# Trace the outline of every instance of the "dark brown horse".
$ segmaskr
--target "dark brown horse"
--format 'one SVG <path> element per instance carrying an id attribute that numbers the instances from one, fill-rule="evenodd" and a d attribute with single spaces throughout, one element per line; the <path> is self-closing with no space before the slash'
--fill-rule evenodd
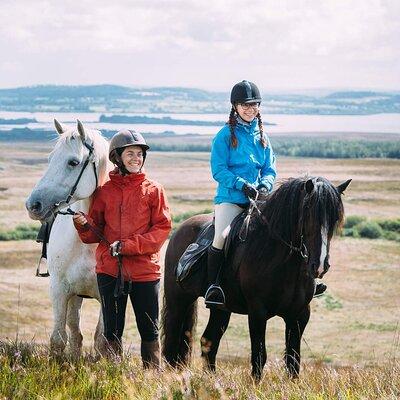
<path id="1" fill-rule="evenodd" d="M 227 255 L 221 282 L 226 298 L 227 311 L 211 309 L 208 324 L 201 338 L 202 356 L 210 370 L 215 370 L 216 356 L 221 338 L 228 326 L 231 313 L 247 314 L 251 341 L 251 352 L 252 374 L 256 380 L 260 380 L 266 360 L 265 334 L 267 320 L 274 316 L 282 316 L 286 325 L 286 338 L 285 361 L 288 373 L 295 378 L 300 371 L 300 344 L 302 335 L 310 316 L 309 304 L 313 297 L 315 278 L 323 276 L 329 267 L 329 247 L 332 236 L 343 223 L 344 213 L 341 195 L 349 184 L 349 180 L 336 187 L 323 177 L 309 178 L 288 179 L 258 204 L 259 214 L 254 210 L 245 242 L 234 240 Z M 212 214 L 195 216 L 185 221 L 172 237 L 167 249 L 165 262 L 164 299 L 162 318 L 163 334 L 163 355 L 168 363 L 175 366 L 188 364 L 191 355 L 198 297 L 203 296 L 207 287 L 205 257 L 200 263 L 204 264 L 185 281 L 184 289 L 176 283 L 175 271 L 178 261 L 188 245 L 195 240 L 200 230 L 212 219 Z"/>

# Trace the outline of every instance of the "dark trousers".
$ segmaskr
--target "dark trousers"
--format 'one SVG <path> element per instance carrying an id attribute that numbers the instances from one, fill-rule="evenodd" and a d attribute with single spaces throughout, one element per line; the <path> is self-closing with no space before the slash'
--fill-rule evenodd
<path id="1" fill-rule="evenodd" d="M 149 282 L 132 282 L 132 289 L 129 295 L 132 306 L 135 314 L 138 330 L 142 341 L 153 341 L 158 339 L 159 329 L 158 325 L 159 305 L 158 296 L 159 298 L 160 280 Z M 121 340 L 123 334 L 125 323 L 125 317 L 128 295 L 122 295 L 117 298 L 114 297 L 114 290 L 117 280 L 117 278 L 104 274 L 97 274 L 97 280 L 101 298 L 104 326 L 104 334 L 107 340 Z M 126 288 L 126 292 L 128 288 L 128 282 L 125 282 Z"/>

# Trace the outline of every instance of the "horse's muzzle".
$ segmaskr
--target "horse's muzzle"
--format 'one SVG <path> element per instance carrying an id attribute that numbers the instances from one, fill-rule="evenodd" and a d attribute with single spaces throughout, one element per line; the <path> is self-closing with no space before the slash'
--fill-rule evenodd
<path id="1" fill-rule="evenodd" d="M 44 207 L 42 203 L 39 200 L 28 198 L 25 204 L 27 210 L 30 218 L 34 220 L 46 221 L 48 219 L 53 216 L 53 209 L 48 207 Z"/>

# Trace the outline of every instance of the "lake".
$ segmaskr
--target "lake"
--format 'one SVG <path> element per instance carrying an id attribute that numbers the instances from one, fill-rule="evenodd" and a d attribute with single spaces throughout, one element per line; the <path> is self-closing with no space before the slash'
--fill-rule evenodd
<path id="1" fill-rule="evenodd" d="M 263 121 L 274 125 L 266 125 L 266 131 L 271 135 L 276 134 L 311 133 L 351 133 L 375 134 L 383 133 L 400 139 L 400 114 L 349 115 L 299 115 L 273 114 L 263 113 Z M 87 126 L 102 130 L 119 130 L 125 128 L 132 128 L 144 133 L 161 133 L 165 131 L 172 131 L 178 134 L 189 134 L 213 135 L 220 129 L 216 126 L 175 125 L 159 124 L 130 124 L 98 123 L 101 113 L 42 113 L 18 112 L 0 112 L 0 118 L 8 119 L 17 118 L 35 118 L 38 122 L 25 125 L 0 125 L 0 130 L 4 130 L 27 127 L 31 129 L 53 129 L 53 118 L 57 118 L 58 120 L 67 124 L 75 124 L 76 119 L 80 119 Z M 126 115 L 145 115 L 151 117 L 163 117 L 168 116 L 175 119 L 213 121 L 225 121 L 228 114 L 122 114 Z"/>

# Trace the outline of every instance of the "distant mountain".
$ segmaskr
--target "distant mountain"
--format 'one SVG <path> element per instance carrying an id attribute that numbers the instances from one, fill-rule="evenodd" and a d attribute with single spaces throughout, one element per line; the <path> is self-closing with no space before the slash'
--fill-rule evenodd
<path id="1" fill-rule="evenodd" d="M 214 92 L 197 89 L 174 87 L 135 88 L 113 85 L 67 86 L 44 85 L 11 89 L 0 89 L 0 111 L 59 112 L 78 112 L 123 113 L 221 113 L 226 114 L 230 111 L 229 93 Z M 269 114 L 318 114 L 322 115 L 394 113 L 400 113 L 400 94 L 395 92 L 361 91 L 339 91 L 321 95 L 313 94 L 272 94 L 264 93 L 263 109 Z"/>
<path id="2" fill-rule="evenodd" d="M 31 123 L 37 123 L 37 120 L 35 119 L 30 118 L 26 118 L 8 119 L 0 118 L 0 125 L 23 125 Z"/>
<path id="3" fill-rule="evenodd" d="M 100 123 L 142 124 L 150 124 L 173 125 L 178 125 L 201 126 L 221 126 L 226 123 L 223 121 L 207 121 L 193 120 L 177 119 L 169 117 L 151 117 L 138 115 L 134 116 L 124 115 L 115 115 L 107 116 L 102 114 L 99 118 Z"/>

